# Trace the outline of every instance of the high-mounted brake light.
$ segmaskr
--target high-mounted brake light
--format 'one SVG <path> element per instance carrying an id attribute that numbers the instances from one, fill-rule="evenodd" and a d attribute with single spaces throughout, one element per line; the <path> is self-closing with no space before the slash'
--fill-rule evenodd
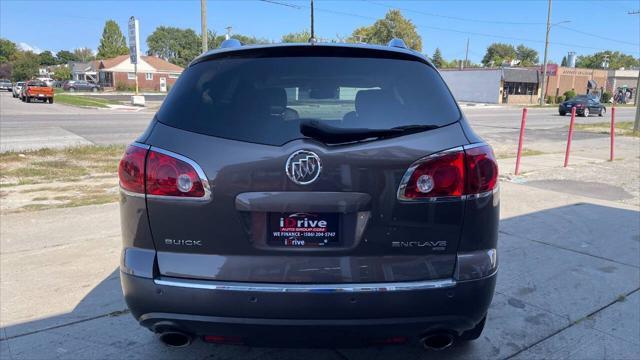
<path id="1" fill-rule="evenodd" d="M 404 175 L 398 190 L 398 199 L 403 201 L 422 200 L 431 200 L 441 198 L 459 198 L 464 196 L 485 193 L 494 189 L 497 183 L 498 173 L 497 163 L 491 149 L 488 145 L 472 145 L 474 146 L 455 148 L 431 155 L 418 161 L 411 166 Z"/>
<path id="2" fill-rule="evenodd" d="M 201 168 L 193 161 L 183 156 L 157 148 L 148 149 L 137 145 L 131 145 L 127 149 L 119 165 L 119 175 L 121 187 L 131 193 L 145 194 L 149 197 L 160 198 L 166 197 L 171 198 L 188 198 L 198 200 L 204 200 L 209 199 L 210 194 L 208 182 Z"/>

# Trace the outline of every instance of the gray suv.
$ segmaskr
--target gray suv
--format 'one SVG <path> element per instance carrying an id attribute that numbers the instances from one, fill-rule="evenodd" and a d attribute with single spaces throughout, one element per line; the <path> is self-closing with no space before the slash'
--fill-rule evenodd
<path id="1" fill-rule="evenodd" d="M 222 46 L 195 59 L 181 75 L 146 131 L 126 151 L 119 165 L 123 246 L 120 269 L 124 296 L 133 316 L 169 346 L 185 346 L 196 338 L 213 343 L 258 345 L 337 346 L 420 342 L 429 348 L 442 349 L 456 341 L 477 339 L 482 331 L 494 291 L 497 268 L 497 240 L 499 205 L 498 170 L 492 149 L 472 131 L 443 80 L 429 60 L 396 40 L 388 46 L 313 44 L 242 46 L 235 40 L 227 40 Z"/>

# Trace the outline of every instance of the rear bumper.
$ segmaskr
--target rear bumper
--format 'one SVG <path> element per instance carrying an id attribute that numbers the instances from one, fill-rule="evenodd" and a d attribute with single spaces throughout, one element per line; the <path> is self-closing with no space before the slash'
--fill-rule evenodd
<path id="1" fill-rule="evenodd" d="M 216 286 L 210 287 L 207 281 L 197 282 L 203 286 L 195 287 L 180 279 L 164 279 L 160 281 L 121 273 L 122 285 L 126 301 L 134 317 L 145 327 L 158 332 L 166 328 L 174 328 L 197 335 L 215 335 L 241 337 L 244 343 L 259 345 L 272 345 L 279 342 L 302 344 L 312 341 L 317 345 L 318 339 L 333 344 L 344 342 L 354 343 L 360 340 L 367 342 L 377 339 L 399 336 L 414 338 L 431 331 L 440 330 L 452 331 L 459 334 L 474 327 L 486 314 L 493 296 L 496 278 L 495 274 L 481 279 L 461 282 L 445 281 L 446 286 L 409 288 L 405 286 L 397 289 L 364 289 L 353 288 L 342 291 L 277 291 L 277 286 L 273 286 L 273 291 L 265 291 L 262 285 L 231 290 Z"/>

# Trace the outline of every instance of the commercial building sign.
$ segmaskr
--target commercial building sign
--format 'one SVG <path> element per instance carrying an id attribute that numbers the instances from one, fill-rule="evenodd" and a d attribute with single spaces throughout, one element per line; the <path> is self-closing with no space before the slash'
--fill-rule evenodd
<path id="1" fill-rule="evenodd" d="M 137 64 L 139 57 L 140 48 L 139 37 L 139 22 L 135 17 L 131 16 L 128 23 L 128 43 L 130 54 L 130 59 L 132 64 Z"/>

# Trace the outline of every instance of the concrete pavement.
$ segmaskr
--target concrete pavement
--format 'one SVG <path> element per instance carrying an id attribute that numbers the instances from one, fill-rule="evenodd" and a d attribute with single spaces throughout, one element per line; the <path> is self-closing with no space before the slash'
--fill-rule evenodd
<path id="1" fill-rule="evenodd" d="M 635 359 L 640 353 L 640 308 L 638 304 L 640 293 L 640 216 L 638 204 L 628 204 L 504 181 L 501 185 L 502 197 L 502 215 L 500 237 L 500 269 L 497 288 L 485 331 L 479 340 L 437 353 L 439 358 L 488 359 L 520 358 Z M 360 349 L 280 349 L 209 345 L 198 341 L 187 349 L 169 349 L 160 344 L 150 332 L 138 326 L 128 313 L 121 295 L 117 268 L 119 253 L 119 218 L 116 204 L 7 215 L 1 217 L 1 329 L 0 349 L 3 359 L 172 358 L 195 359 L 283 359 L 292 358 L 327 359 L 409 359 L 430 358 L 435 355 L 414 346 L 400 346 Z"/>

